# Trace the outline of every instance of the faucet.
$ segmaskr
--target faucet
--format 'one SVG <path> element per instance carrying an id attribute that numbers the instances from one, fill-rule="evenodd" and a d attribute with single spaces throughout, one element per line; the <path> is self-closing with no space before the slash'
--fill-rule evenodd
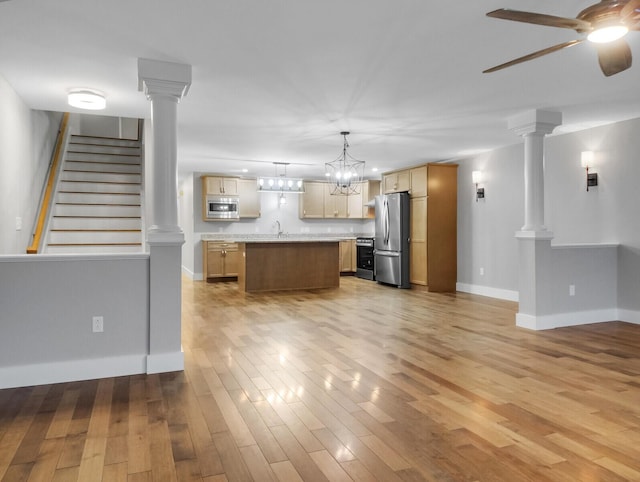
<path id="1" fill-rule="evenodd" d="M 276 220 L 275 222 L 277 226 L 277 237 L 280 238 L 283 234 L 283 232 L 281 228 L 281 224 L 280 224 L 279 220 Z"/>

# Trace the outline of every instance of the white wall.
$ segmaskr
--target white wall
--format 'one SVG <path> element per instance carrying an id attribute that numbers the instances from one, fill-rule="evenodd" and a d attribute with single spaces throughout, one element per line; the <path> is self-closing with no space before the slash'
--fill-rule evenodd
<path id="1" fill-rule="evenodd" d="M 5 79 L 0 74 L 0 142 L 0 217 L 0 254 L 14 254 L 25 253 L 32 237 L 32 231 L 44 182 L 53 151 L 62 114 L 42 111 L 33 111 L 25 105 Z M 17 231 L 16 218 L 22 218 L 22 229 Z"/>
<path id="2" fill-rule="evenodd" d="M 640 203 L 637 198 L 637 181 L 640 177 L 640 163 L 637 156 L 640 151 L 640 119 L 627 121 L 568 134 L 547 137 L 545 147 L 545 217 L 547 228 L 554 233 L 553 245 L 592 243 L 618 243 L 617 308 L 640 314 Z M 513 235 L 523 225 L 523 175 L 524 147 L 520 140 L 514 138 L 514 145 L 460 161 L 458 184 L 458 282 L 477 291 L 518 293 L 518 242 Z M 586 192 L 584 169 L 580 167 L 580 153 L 584 150 L 596 151 L 596 169 L 599 174 L 599 186 Z M 475 203 L 471 174 L 476 169 L 482 170 L 484 175 L 485 199 Z M 485 276 L 479 276 L 479 267 L 485 267 Z M 576 289 L 579 294 L 579 282 Z"/>
<path id="3" fill-rule="evenodd" d="M 111 137 L 126 139 L 137 139 L 138 135 L 138 119 L 106 116 L 86 113 L 76 116 L 76 127 L 77 131 L 73 133 L 88 136 Z"/>
<path id="4" fill-rule="evenodd" d="M 181 189 L 186 197 L 190 189 L 185 185 L 189 183 L 192 190 L 191 199 L 181 201 L 182 205 L 191 206 L 191 214 L 193 225 L 193 238 L 191 244 L 187 241 L 183 250 L 183 271 L 187 274 L 191 272 L 194 279 L 202 279 L 202 245 L 200 241 L 202 234 L 212 233 L 229 234 L 277 234 L 276 220 L 280 222 L 282 231 L 289 234 L 303 234 L 356 235 L 365 233 L 374 234 L 374 224 L 372 220 L 322 219 L 300 219 L 298 206 L 300 194 L 286 194 L 287 204 L 283 205 L 279 204 L 277 193 L 261 193 L 261 216 L 256 219 L 244 219 L 237 221 L 206 222 L 202 220 L 202 173 L 195 173 L 183 182 Z M 186 222 L 182 222 L 181 226 L 186 233 Z"/>
<path id="5" fill-rule="evenodd" d="M 0 338 L 0 388 L 111 376 L 145 372 L 149 333 L 149 255 L 105 255 L 83 256 L 45 255 L 23 255 L 19 256 L 0 256 L 0 324 L 2 331 Z M 104 316 L 104 333 L 92 333 L 92 316 Z"/>

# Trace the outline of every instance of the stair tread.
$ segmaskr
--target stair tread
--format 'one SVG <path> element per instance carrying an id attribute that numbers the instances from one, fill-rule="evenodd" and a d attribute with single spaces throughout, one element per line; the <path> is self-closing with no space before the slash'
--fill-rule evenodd
<path id="1" fill-rule="evenodd" d="M 101 233 L 120 232 L 141 232 L 141 229 L 51 229 L 51 231 L 60 232 L 97 232 Z"/>
<path id="2" fill-rule="evenodd" d="M 48 246 L 140 246 L 143 244 L 139 242 L 135 243 L 131 242 L 129 243 L 49 243 Z"/>

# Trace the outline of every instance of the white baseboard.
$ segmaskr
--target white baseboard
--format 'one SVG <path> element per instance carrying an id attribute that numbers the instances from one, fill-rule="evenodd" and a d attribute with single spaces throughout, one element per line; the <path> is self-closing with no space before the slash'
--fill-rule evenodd
<path id="1" fill-rule="evenodd" d="M 162 373 L 167 372 L 180 371 L 184 371 L 184 353 L 180 351 L 176 352 L 155 354 L 151 354 L 147 356 L 146 370 L 147 374 Z"/>
<path id="2" fill-rule="evenodd" d="M 203 279 L 203 273 L 197 273 L 190 270 L 185 266 L 183 265 L 181 267 L 182 269 L 182 273 L 189 278 L 194 281 L 202 281 Z"/>
<path id="3" fill-rule="evenodd" d="M 618 320 L 634 324 L 640 324 L 640 311 L 635 311 L 622 309 L 618 309 Z"/>
<path id="4" fill-rule="evenodd" d="M 476 285 L 458 282 L 456 285 L 456 290 L 459 291 L 484 296 L 516 302 L 519 300 L 519 292 L 479 285 Z"/>
<path id="5" fill-rule="evenodd" d="M 140 374 L 146 372 L 146 354 L 90 359 L 75 360 L 5 367 L 0 367 L 0 389 L 77 381 Z"/>
<path id="6" fill-rule="evenodd" d="M 518 313 L 516 315 L 516 326 L 533 330 L 543 330 L 564 327 L 604 322 L 619 320 L 619 314 L 616 308 L 611 309 L 576 312 L 537 316 Z"/>

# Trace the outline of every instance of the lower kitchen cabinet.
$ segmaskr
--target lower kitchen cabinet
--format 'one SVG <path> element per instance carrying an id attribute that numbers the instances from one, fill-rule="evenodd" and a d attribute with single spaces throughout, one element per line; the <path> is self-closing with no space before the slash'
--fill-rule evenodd
<path id="1" fill-rule="evenodd" d="M 340 273 L 355 273 L 356 269 L 356 254 L 355 239 L 341 240 L 339 244 L 340 258 Z"/>
<path id="2" fill-rule="evenodd" d="M 238 276 L 239 260 L 238 244 L 225 242 L 211 241 L 203 241 L 203 276 L 205 280 L 210 279 L 236 277 Z"/>

